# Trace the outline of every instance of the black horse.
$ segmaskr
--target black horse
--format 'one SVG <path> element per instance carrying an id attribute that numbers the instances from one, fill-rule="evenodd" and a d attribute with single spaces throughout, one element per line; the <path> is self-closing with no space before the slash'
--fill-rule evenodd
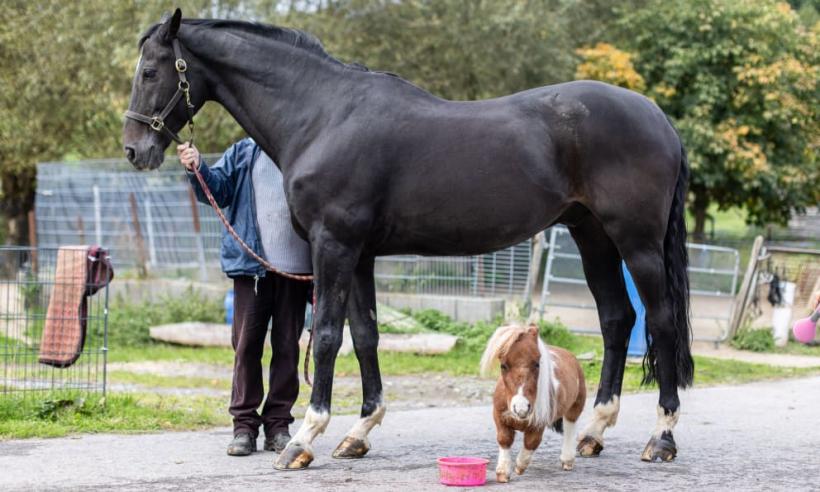
<path id="1" fill-rule="evenodd" d="M 182 20 L 178 9 L 170 19 L 150 28 L 140 41 L 141 55 L 133 84 L 129 115 L 161 115 L 151 129 L 144 119 L 128 119 L 123 129 L 126 156 L 139 169 L 157 169 L 173 135 L 208 100 L 222 104 L 280 167 L 295 228 L 310 241 L 318 300 L 315 323 L 314 386 L 303 425 L 276 462 L 276 468 L 306 468 L 313 458 L 311 443 L 328 426 L 335 358 L 341 343 L 344 319 L 348 316 L 363 383 L 361 418 L 334 452 L 334 457 L 362 457 L 369 449 L 367 434 L 385 413 L 377 353 L 378 338 L 374 284 L 374 257 L 393 254 L 472 255 L 494 251 L 518 243 L 556 223 L 567 224 L 581 251 L 586 278 L 596 300 L 605 347 L 602 375 L 591 422 L 581 435 L 578 448 L 582 456 L 597 455 L 603 447 L 603 430 L 616 422 L 628 339 L 635 316 L 629 302 L 620 263 L 626 261 L 645 305 L 650 347 L 644 362 L 645 380 L 659 382 L 658 422 L 641 459 L 670 461 L 676 454 L 672 431 L 679 414 L 678 388 L 690 385 L 693 377 L 684 218 L 688 166 L 680 138 L 662 110 L 640 94 L 598 82 L 579 81 L 538 88 L 492 100 L 465 102 L 443 100 L 396 76 L 341 62 L 327 54 L 317 39 L 301 31 L 238 21 Z M 188 62 L 183 74 L 174 68 L 178 57 Z M 188 110 L 181 94 L 191 97 Z"/>

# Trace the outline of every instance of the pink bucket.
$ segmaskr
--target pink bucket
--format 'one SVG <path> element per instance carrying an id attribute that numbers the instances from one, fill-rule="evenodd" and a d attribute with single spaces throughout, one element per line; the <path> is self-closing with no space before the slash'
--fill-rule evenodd
<path id="1" fill-rule="evenodd" d="M 486 482 L 486 470 L 489 460 L 483 458 L 473 457 L 443 457 L 436 459 L 439 465 L 440 479 L 441 484 L 453 486 L 473 486 L 484 485 Z"/>

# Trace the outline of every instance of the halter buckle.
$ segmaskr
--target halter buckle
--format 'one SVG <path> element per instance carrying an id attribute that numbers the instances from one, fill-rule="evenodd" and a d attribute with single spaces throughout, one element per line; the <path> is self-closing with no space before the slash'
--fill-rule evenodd
<path id="1" fill-rule="evenodd" d="M 156 116 L 154 117 L 153 117 L 151 121 L 150 126 L 153 130 L 158 131 L 158 132 L 162 130 L 164 126 L 164 124 L 163 120 Z"/>
<path id="2" fill-rule="evenodd" d="M 190 90 L 190 85 L 188 81 L 184 80 L 180 80 L 178 84 L 178 86 L 179 90 L 185 93 L 186 93 Z"/>
<path id="3" fill-rule="evenodd" d="M 183 73 L 187 71 L 187 64 L 185 60 L 181 58 L 179 58 L 175 60 L 175 66 L 176 70 L 180 73 Z"/>

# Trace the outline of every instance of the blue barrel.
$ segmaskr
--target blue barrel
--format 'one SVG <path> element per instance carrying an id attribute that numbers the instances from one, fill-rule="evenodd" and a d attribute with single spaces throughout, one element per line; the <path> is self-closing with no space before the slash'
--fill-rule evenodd
<path id="1" fill-rule="evenodd" d="M 636 320 L 631 332 L 627 353 L 628 357 L 643 357 L 647 350 L 646 337 L 645 314 L 645 309 L 633 280 L 624 262 L 622 262 L 622 269 L 629 298 L 634 310 L 636 314 Z"/>
<path id="2" fill-rule="evenodd" d="M 231 325 L 233 323 L 234 313 L 234 289 L 229 289 L 226 293 L 224 301 L 224 305 L 226 316 L 225 320 L 227 324 Z"/>

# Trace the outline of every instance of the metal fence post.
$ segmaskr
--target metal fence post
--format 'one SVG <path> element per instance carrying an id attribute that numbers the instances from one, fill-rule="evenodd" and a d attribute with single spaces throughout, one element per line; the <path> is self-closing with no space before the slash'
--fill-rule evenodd
<path id="1" fill-rule="evenodd" d="M 95 226 L 95 237 L 97 245 L 102 245 L 102 238 L 101 215 L 100 190 L 98 185 L 93 185 L 92 189 L 93 191 L 94 212 Z"/>

